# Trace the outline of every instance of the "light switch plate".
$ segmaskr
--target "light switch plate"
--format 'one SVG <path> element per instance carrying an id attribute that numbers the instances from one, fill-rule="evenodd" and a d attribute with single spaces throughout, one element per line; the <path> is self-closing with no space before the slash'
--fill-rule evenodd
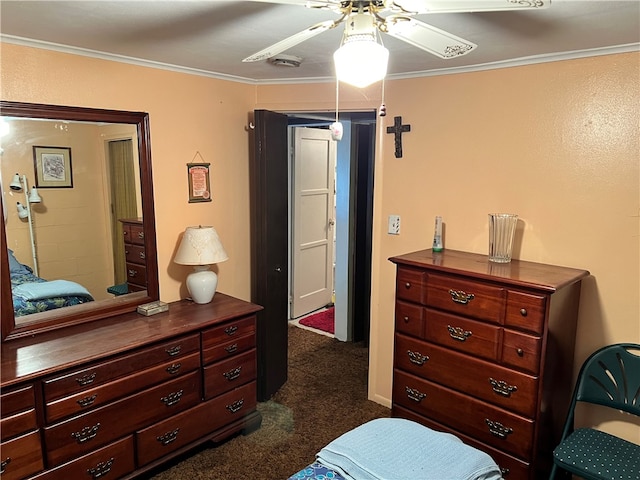
<path id="1" fill-rule="evenodd" d="M 400 233 L 400 216 L 398 215 L 389 215 L 388 220 L 388 233 L 394 235 L 399 235 Z"/>

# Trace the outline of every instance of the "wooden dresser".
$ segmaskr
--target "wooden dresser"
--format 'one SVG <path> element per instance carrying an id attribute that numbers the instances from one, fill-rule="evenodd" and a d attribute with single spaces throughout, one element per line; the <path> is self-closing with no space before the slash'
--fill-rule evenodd
<path id="1" fill-rule="evenodd" d="M 505 264 L 490 263 L 487 256 L 449 250 L 437 252 L 425 250 L 391 258 L 397 267 L 392 415 L 414 420 L 434 429 L 453 433 L 469 444 L 487 452 L 500 465 L 505 479 L 512 480 L 547 478 L 552 462 L 551 451 L 558 442 L 573 388 L 573 364 L 575 336 L 582 279 L 588 275 L 588 271 L 515 260 Z"/>
<path id="2" fill-rule="evenodd" d="M 146 259 L 144 239 L 144 233 L 142 219 L 121 219 L 123 230 L 123 235 L 128 293 L 145 290 L 147 285 L 146 264 Z"/>
<path id="3" fill-rule="evenodd" d="M 98 478 L 111 479 L 136 477 L 201 443 L 210 440 L 220 441 L 237 432 L 258 428 L 262 419 L 256 409 L 256 314 L 261 307 L 217 292 L 211 304 L 199 305 L 186 301 L 170 303 L 169 311 L 148 317 L 133 313 L 2 344 L 0 405 L 2 409 L 0 456 L 3 480 L 25 478 L 45 479 Z"/>

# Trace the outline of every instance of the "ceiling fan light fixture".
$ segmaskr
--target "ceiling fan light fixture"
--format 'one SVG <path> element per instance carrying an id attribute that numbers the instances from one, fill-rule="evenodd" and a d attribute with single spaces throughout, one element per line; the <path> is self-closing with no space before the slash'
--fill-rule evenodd
<path id="1" fill-rule="evenodd" d="M 358 87 L 363 88 L 383 79 L 386 75 L 388 62 L 389 52 L 386 48 L 377 43 L 374 36 L 358 36 L 350 39 L 343 44 L 334 54 L 334 63 L 338 80 Z"/>

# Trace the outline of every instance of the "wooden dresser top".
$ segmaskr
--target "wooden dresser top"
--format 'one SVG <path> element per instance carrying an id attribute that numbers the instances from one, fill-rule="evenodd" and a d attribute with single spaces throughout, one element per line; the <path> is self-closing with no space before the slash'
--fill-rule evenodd
<path id="1" fill-rule="evenodd" d="M 518 287 L 540 290 L 551 293 L 563 287 L 578 281 L 589 275 L 589 271 L 578 269 L 518 260 L 513 260 L 508 263 L 498 263 L 490 262 L 487 255 L 478 254 L 446 249 L 441 252 L 434 252 L 428 249 L 389 258 L 391 262 L 401 265 L 423 268 L 443 273 L 470 276 L 478 279 L 496 282 L 507 282 Z"/>
<path id="2" fill-rule="evenodd" d="M 239 316 L 249 315 L 260 311 L 263 307 L 217 292 L 211 304 L 199 305 L 187 300 L 170 303 L 169 310 L 149 317 L 134 312 L 90 323 L 46 333 L 32 337 L 16 339 L 1 344 L 1 354 L 0 387 L 5 387 L 59 370 L 103 358 L 179 335 L 184 334 L 217 324 Z"/>

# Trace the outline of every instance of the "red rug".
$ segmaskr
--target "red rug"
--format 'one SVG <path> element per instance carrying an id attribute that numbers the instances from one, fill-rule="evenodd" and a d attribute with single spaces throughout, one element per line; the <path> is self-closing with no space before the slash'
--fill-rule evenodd
<path id="1" fill-rule="evenodd" d="M 327 309 L 310 315 L 299 320 L 299 324 L 306 326 L 326 332 L 334 334 L 334 306 Z"/>

